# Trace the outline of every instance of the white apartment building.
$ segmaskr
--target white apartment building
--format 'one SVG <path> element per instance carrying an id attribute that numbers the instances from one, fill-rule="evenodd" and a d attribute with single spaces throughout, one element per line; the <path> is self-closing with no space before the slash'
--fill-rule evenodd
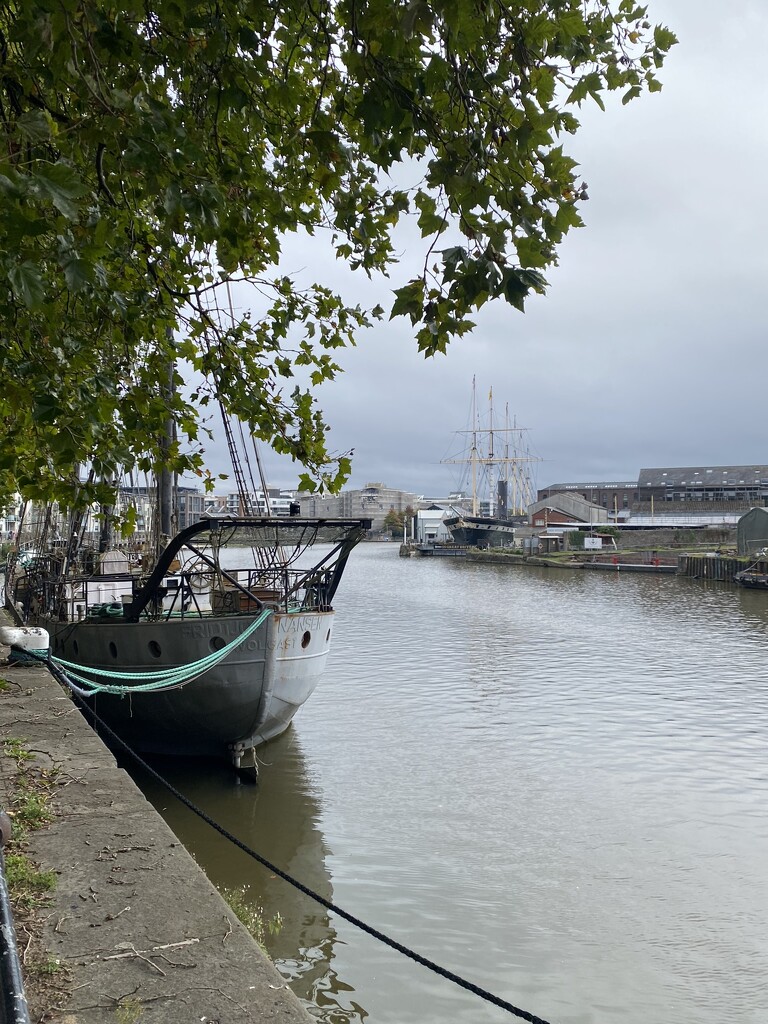
<path id="1" fill-rule="evenodd" d="M 290 504 L 296 500 L 294 492 L 277 488 L 267 488 L 266 495 L 263 490 L 248 492 L 246 501 L 242 500 L 239 493 L 230 493 L 226 495 L 225 504 L 226 514 L 234 516 L 249 515 L 259 517 L 263 516 L 288 517 L 290 513 Z"/>

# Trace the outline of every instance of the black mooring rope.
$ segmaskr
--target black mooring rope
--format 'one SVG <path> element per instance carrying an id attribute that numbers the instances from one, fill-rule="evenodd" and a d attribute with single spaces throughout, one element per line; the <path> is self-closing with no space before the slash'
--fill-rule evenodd
<path id="1" fill-rule="evenodd" d="M 259 854 L 219 824 L 159 774 L 95 713 L 76 691 L 65 673 L 48 658 L 38 655 L 35 659 L 47 663 L 48 669 L 55 678 L 69 689 L 78 704 L 146 771 L 182 803 L 224 837 L 273 873 L 327 909 L 391 948 L 396 950 L 426 968 L 486 1001 L 532 1024 L 550 1024 L 546 1020 L 516 1006 L 439 965 L 369 925 L 313 891 Z"/>

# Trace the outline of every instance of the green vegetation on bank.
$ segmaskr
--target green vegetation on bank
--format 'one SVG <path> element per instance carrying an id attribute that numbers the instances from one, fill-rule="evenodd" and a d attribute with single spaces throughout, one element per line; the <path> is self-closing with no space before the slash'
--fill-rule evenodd
<path id="1" fill-rule="evenodd" d="M 55 773 L 47 773 L 35 766 L 35 757 L 22 738 L 6 738 L 3 743 L 3 754 L 14 762 L 16 767 L 15 785 L 7 812 L 12 821 L 13 830 L 11 838 L 5 849 L 6 876 L 12 901 L 15 907 L 30 909 L 44 905 L 48 894 L 56 886 L 56 875 L 53 871 L 42 872 L 35 868 L 24 850 L 30 833 L 54 820 L 51 804 L 52 787 L 55 783 Z"/>
<path id="2" fill-rule="evenodd" d="M 264 953 L 268 955 L 266 944 L 267 936 L 271 934 L 278 934 L 282 927 L 282 918 L 279 912 L 268 919 L 265 915 L 263 908 L 248 899 L 248 889 L 244 886 L 239 888 L 225 888 L 220 892 L 238 919 L 246 928 L 258 944 Z"/>
<path id="3" fill-rule="evenodd" d="M 12 761 L 15 767 L 12 789 L 9 795 L 9 806 L 5 808 L 12 822 L 12 834 L 4 849 L 5 874 L 14 915 L 15 929 L 19 938 L 25 937 L 24 975 L 25 987 L 29 1005 L 42 1015 L 58 1003 L 70 977 L 63 964 L 42 947 L 40 940 L 40 915 L 49 904 L 57 883 L 56 871 L 41 871 L 28 854 L 28 844 L 32 833 L 52 822 L 55 816 L 52 801 L 59 774 L 56 768 L 48 770 L 41 767 L 24 738 L 8 737 L 2 743 L 2 755 Z M 10 684 L 0 679 L 0 693 Z"/>

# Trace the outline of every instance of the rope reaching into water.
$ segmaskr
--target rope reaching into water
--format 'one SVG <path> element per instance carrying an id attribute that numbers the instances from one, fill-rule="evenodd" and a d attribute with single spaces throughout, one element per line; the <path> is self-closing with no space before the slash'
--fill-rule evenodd
<path id="1" fill-rule="evenodd" d="M 220 834 L 267 869 L 322 906 L 384 944 L 449 981 L 484 1000 L 531 1024 L 550 1024 L 546 1020 L 520 1008 L 450 971 L 369 925 L 312 890 L 299 881 L 276 866 L 224 828 L 165 779 L 142 758 L 87 705 L 64 671 L 51 659 L 39 655 L 36 660 L 48 663 L 49 670 L 55 679 L 71 690 L 87 714 L 130 755 L 135 762 L 185 806 Z"/>

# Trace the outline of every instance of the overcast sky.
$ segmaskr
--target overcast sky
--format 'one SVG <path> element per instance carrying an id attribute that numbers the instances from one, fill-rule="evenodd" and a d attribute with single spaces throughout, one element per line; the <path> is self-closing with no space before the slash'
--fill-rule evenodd
<path id="1" fill-rule="evenodd" d="M 446 355 L 428 361 L 419 355 L 407 319 L 383 323 L 361 336 L 357 347 L 338 356 L 346 373 L 317 392 L 332 429 L 329 440 L 336 451 L 355 449 L 351 487 L 371 481 L 435 496 L 459 485 L 458 468 L 440 463 L 459 448 L 455 432 L 467 427 L 473 375 L 484 403 L 492 386 L 496 412 L 509 411 L 529 432 L 530 449 L 543 461 L 534 466 L 536 487 L 576 480 L 634 480 L 642 467 L 768 463 L 763 393 L 768 376 L 768 351 L 765 345 L 767 257 L 765 239 L 768 205 L 768 88 L 762 52 L 768 33 L 768 0 L 648 0 L 650 21 L 668 25 L 680 38 L 661 73 L 664 89 L 622 107 L 617 100 L 603 113 L 592 103 L 580 109 L 581 132 L 566 142 L 566 151 L 578 160 L 591 197 L 581 209 L 586 225 L 566 239 L 546 297 L 533 296 L 524 315 L 499 301 L 483 308 L 474 334 L 453 342 Z M 307 282 L 329 272 L 327 254 L 318 273 L 313 251 L 301 242 L 287 246 L 286 266 Z M 267 458 L 268 478 L 276 486 L 294 486 L 299 474 L 290 463 Z M 371 288 L 360 278 L 360 292 L 389 304 L 384 283 Z M 399 281 L 410 273 L 407 252 Z"/>

